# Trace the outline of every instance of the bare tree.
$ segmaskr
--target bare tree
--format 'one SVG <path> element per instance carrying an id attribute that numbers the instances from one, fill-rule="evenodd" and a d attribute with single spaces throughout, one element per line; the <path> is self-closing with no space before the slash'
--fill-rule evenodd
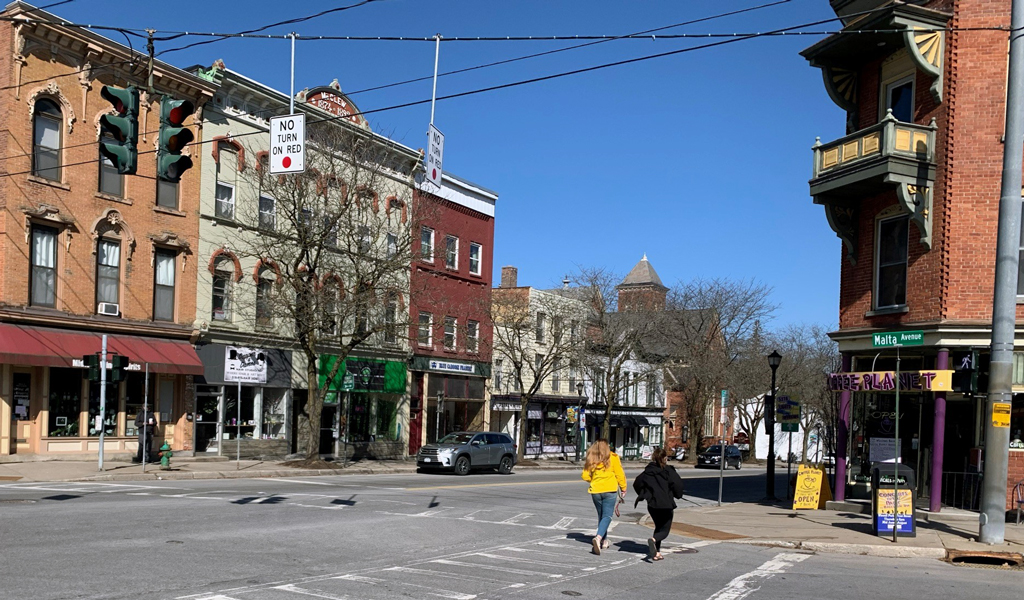
<path id="1" fill-rule="evenodd" d="M 719 396 L 720 390 L 728 386 L 731 372 L 741 355 L 741 351 L 760 323 L 771 316 L 776 307 L 769 302 L 771 288 L 754 281 L 734 281 L 726 279 L 697 279 L 687 283 L 681 283 L 668 293 L 668 313 L 673 318 L 662 332 L 669 347 L 673 349 L 672 366 L 667 369 L 672 387 L 683 395 L 684 410 L 677 412 L 677 418 L 686 423 L 690 433 L 699 445 L 706 433 L 704 429 L 705 415 Z"/>
<path id="2" fill-rule="evenodd" d="M 612 409 L 623 401 L 631 386 L 642 380 L 647 386 L 655 379 L 665 361 L 662 339 L 656 335 L 665 313 L 641 302 L 625 310 L 619 311 L 617 284 L 622 278 L 604 269 L 583 267 L 574 277 L 574 287 L 566 291 L 584 302 L 589 308 L 589 318 L 586 323 L 586 344 L 581 350 L 578 360 L 593 381 L 595 401 L 604 401 L 604 418 L 601 437 L 609 440 Z"/>
<path id="3" fill-rule="evenodd" d="M 771 379 L 771 372 L 766 356 L 778 346 L 773 336 L 764 330 L 759 322 L 756 322 L 749 338 L 741 341 L 739 351 L 729 376 L 730 402 L 740 430 L 748 435 L 751 448 L 755 448 L 758 433 L 764 418 L 764 405 Z"/>
<path id="4" fill-rule="evenodd" d="M 245 262 L 255 264 L 253 286 L 228 293 L 220 301 L 232 304 L 253 325 L 253 343 L 288 342 L 303 356 L 308 397 L 299 421 L 300 450 L 311 461 L 318 456 L 324 399 L 338 390 L 334 383 L 347 357 L 359 347 L 376 347 L 395 353 L 407 347 L 409 295 L 419 291 L 410 289 L 410 266 L 413 258 L 412 231 L 419 231 L 412 221 L 412 191 L 416 157 L 382 137 L 345 123 L 318 123 L 307 128 L 306 172 L 283 176 L 269 174 L 265 153 L 251 147 L 249 155 L 257 157 L 256 165 L 240 174 L 235 199 L 236 221 L 244 226 L 222 232 L 224 245 Z M 214 291 L 231 285 L 214 275 Z"/>
<path id="5" fill-rule="evenodd" d="M 828 337 L 826 328 L 819 325 L 793 325 L 779 332 L 778 341 L 783 360 L 779 367 L 778 378 L 780 393 L 785 393 L 801 403 L 801 426 L 804 432 L 801 457 L 807 459 L 808 434 L 812 431 L 818 431 L 829 453 L 834 451 L 834 423 L 838 413 L 837 395 L 827 389 L 826 374 L 837 371 L 840 357 L 836 343 Z"/>
<path id="6" fill-rule="evenodd" d="M 507 381 L 520 395 L 520 403 L 518 458 L 522 459 L 526 452 L 528 407 L 532 401 L 542 390 L 552 375 L 578 360 L 582 339 L 578 330 L 571 324 L 584 322 L 587 316 L 587 307 L 582 302 L 547 291 L 527 287 L 497 288 L 492 290 L 491 318 L 493 326 L 492 352 L 494 357 L 510 368 L 506 373 Z"/>

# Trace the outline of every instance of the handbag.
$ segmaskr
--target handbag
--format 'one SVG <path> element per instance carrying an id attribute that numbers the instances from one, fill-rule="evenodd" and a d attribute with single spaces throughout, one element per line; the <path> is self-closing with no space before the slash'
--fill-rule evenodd
<path id="1" fill-rule="evenodd" d="M 615 517 L 620 517 L 620 508 L 619 508 L 623 501 L 623 495 L 618 493 L 617 501 L 614 508 L 614 513 Z"/>

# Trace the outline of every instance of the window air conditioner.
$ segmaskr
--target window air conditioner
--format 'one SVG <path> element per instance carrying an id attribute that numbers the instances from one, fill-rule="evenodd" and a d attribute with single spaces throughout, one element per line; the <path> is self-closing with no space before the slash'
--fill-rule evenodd
<path id="1" fill-rule="evenodd" d="M 97 312 L 102 315 L 117 316 L 119 315 L 119 305 L 115 303 L 100 302 L 98 305 L 98 309 Z"/>

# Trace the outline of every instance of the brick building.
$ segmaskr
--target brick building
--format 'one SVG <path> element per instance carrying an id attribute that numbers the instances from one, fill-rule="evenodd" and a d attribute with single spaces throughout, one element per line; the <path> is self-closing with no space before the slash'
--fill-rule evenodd
<path id="1" fill-rule="evenodd" d="M 155 444 L 167 440 L 174 450 L 191 450 L 192 376 L 203 372 L 189 340 L 195 315 L 196 248 L 198 235 L 199 169 L 187 172 L 177 185 L 156 178 L 155 132 L 159 129 L 159 100 L 165 94 L 201 105 L 212 96 L 212 85 L 159 60 L 155 65 L 154 94 L 140 94 L 138 174 L 121 175 L 99 156 L 100 116 L 111 112 L 111 104 L 100 96 L 101 87 L 134 85 L 145 91 L 146 78 L 137 69 L 144 57 L 87 29 L 61 26 L 58 17 L 16 1 L 5 8 L 0 33 L 0 139 L 0 208 L 0 454 L 96 454 L 101 427 L 105 434 L 105 452 L 134 452 L 136 445 L 134 418 L 147 396 L 159 419 Z M 82 356 L 100 352 L 101 334 L 109 335 L 109 350 L 130 358 L 127 381 L 107 386 L 106 412 L 100 425 L 99 385 L 85 378 Z"/>
<path id="2" fill-rule="evenodd" d="M 979 462 L 984 443 L 985 366 L 991 337 L 992 301 L 1006 88 L 1007 47 L 1010 5 L 992 0 L 937 0 L 915 3 L 830 0 L 845 29 L 801 52 L 813 66 L 821 69 L 828 96 L 847 113 L 847 136 L 814 144 L 810 192 L 842 243 L 839 330 L 832 334 L 843 354 L 843 370 L 854 375 L 832 378 L 833 389 L 841 390 L 840 458 L 849 452 L 850 465 L 839 459 L 837 499 L 866 492 L 869 463 L 901 455 L 903 464 L 916 469 L 919 495 L 928 497 L 933 512 L 945 504 L 976 510 Z M 873 333 L 921 330 L 923 344 L 897 350 L 878 348 Z M 1024 428 L 1024 402 L 1014 397 L 1012 431 Z M 1024 369 L 1015 369 L 1014 390 L 1024 392 Z M 1011 456 L 1011 481 L 1024 477 L 1016 468 Z M 896 411 L 894 385 L 900 385 L 900 407 Z M 897 363 L 904 378 L 895 384 Z M 901 440 L 893 440 L 897 418 Z"/>
<path id="3" fill-rule="evenodd" d="M 444 172 L 441 187 L 425 182 L 417 186 L 413 200 L 414 222 L 419 229 L 413 240 L 414 261 L 410 283 L 410 338 L 412 342 L 409 454 L 415 454 L 421 445 L 453 431 L 487 429 L 489 423 L 487 405 L 489 398 L 487 382 L 491 375 L 492 335 L 490 316 L 494 239 L 494 222 L 497 193 Z"/>

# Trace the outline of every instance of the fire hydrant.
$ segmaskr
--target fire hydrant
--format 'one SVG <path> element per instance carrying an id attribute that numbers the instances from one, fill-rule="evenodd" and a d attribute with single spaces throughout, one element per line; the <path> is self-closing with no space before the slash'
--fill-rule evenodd
<path id="1" fill-rule="evenodd" d="M 173 453 L 167 441 L 165 441 L 159 450 L 160 456 L 160 460 L 161 468 L 166 470 L 170 470 L 170 460 L 173 455 Z"/>

